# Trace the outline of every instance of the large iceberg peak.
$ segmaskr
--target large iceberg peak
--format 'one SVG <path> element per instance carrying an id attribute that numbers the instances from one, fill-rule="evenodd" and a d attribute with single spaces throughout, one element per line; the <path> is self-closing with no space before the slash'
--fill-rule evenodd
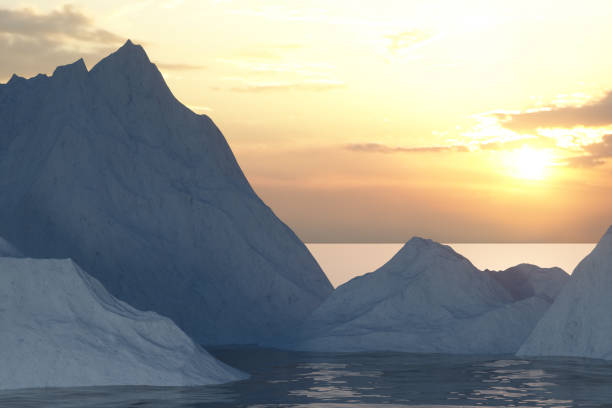
<path id="1" fill-rule="evenodd" d="M 94 82 L 97 86 L 107 97 L 112 104 L 124 107 L 132 104 L 147 107 L 158 103 L 162 104 L 170 103 L 178 105 L 159 70 L 150 60 L 142 46 L 134 44 L 129 40 L 116 51 L 103 59 L 92 68 L 91 75 Z"/>
<path id="2" fill-rule="evenodd" d="M 253 344 L 286 332 L 310 314 L 334 289 L 301 240 L 252 191 L 222 133 L 210 119 L 195 114 L 174 98 L 157 67 L 150 62 L 143 48 L 130 42 L 99 62 L 82 80 L 71 78 L 34 81 L 0 88 L 0 152 L 0 187 L 0 232 L 27 256 L 39 258 L 73 258 L 118 297 L 141 309 L 152 310 L 171 318 L 201 344 Z M 71 71 L 86 73 L 82 61 L 57 70 L 56 77 Z"/>
<path id="3" fill-rule="evenodd" d="M 134 44 L 131 40 L 127 40 L 125 44 L 116 51 L 104 58 L 93 67 L 92 72 L 112 70 L 109 74 L 115 74 L 118 72 L 124 72 L 126 75 L 130 73 L 135 74 L 141 74 L 145 71 L 153 69 L 153 65 L 150 61 L 146 52 L 141 45 Z"/>
<path id="4" fill-rule="evenodd" d="M 123 58 L 127 58 L 136 60 L 140 60 L 144 62 L 150 63 L 149 59 L 143 47 L 138 44 L 134 44 L 129 38 L 124 44 L 124 45 L 119 48 L 115 54 L 119 55 Z"/>

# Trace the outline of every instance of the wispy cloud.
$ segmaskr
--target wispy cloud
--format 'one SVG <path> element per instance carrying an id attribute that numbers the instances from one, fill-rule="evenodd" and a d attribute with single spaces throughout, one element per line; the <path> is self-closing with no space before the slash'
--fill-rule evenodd
<path id="1" fill-rule="evenodd" d="M 571 157 L 567 159 L 567 164 L 572 167 L 593 167 L 605 164 L 608 158 L 612 158 L 612 134 L 603 137 L 601 142 L 594 143 L 583 146 L 584 154 Z"/>
<path id="2" fill-rule="evenodd" d="M 270 60 L 276 60 L 281 59 L 288 53 L 304 48 L 303 44 L 291 43 L 285 44 L 255 45 L 235 52 L 235 57 L 240 59 Z"/>
<path id="3" fill-rule="evenodd" d="M 109 31 L 94 27 L 92 19 L 82 13 L 69 4 L 60 9 L 46 14 L 40 14 L 31 9 L 26 8 L 13 10 L 9 9 L 0 9 L 0 33 L 38 39 L 45 39 L 49 41 L 60 41 L 64 39 L 71 39 L 89 42 L 107 44 L 114 44 L 123 41 L 123 38 Z"/>
<path id="4" fill-rule="evenodd" d="M 228 13 L 233 15 L 251 17 L 257 17 L 289 22 L 299 22 L 348 26 L 376 27 L 385 28 L 391 26 L 398 26 L 401 20 L 393 21 L 372 17 L 365 17 L 356 15 L 331 13 L 328 9 L 304 7 L 301 8 L 284 5 L 275 5 L 250 8 L 237 8 L 229 10 Z"/>
<path id="5" fill-rule="evenodd" d="M 81 57 L 89 58 L 93 60 L 99 59 L 110 52 L 125 41 L 124 37 L 107 30 L 97 27 L 93 19 L 71 5 L 65 5 L 61 8 L 46 13 L 42 13 L 30 8 L 14 9 L 0 9 L 0 53 L 3 57 L 3 62 L 0 66 L 0 76 L 9 76 L 13 73 L 28 75 L 31 68 L 52 70 L 55 66 L 68 63 Z M 157 64 L 158 68 L 163 71 L 200 70 L 207 68 L 201 65 L 162 62 Z M 168 2 L 177 5 L 180 2 Z"/>
<path id="6" fill-rule="evenodd" d="M 461 135 L 479 142 L 470 143 L 471 150 L 512 150 L 526 145 L 539 149 L 553 149 L 560 165 L 585 168 L 603 165 L 612 157 L 612 91 L 608 91 L 602 97 L 594 99 L 582 93 L 559 95 L 550 105 L 524 111 L 513 111 L 497 110 L 474 115 L 478 120 L 478 124 L 468 131 Z M 487 135 L 496 135 L 496 140 L 487 138 Z"/>
<path id="7" fill-rule="evenodd" d="M 72 6 L 66 5 L 59 9 L 46 13 L 41 13 L 29 8 L 15 9 L 0 9 L 0 54 L 3 60 L 0 66 L 0 76 L 8 76 L 13 73 L 32 74 L 32 68 L 51 70 L 58 65 L 67 63 L 80 57 L 93 58 L 99 58 L 126 40 L 122 36 L 96 26 L 93 20 Z"/>
<path id="8" fill-rule="evenodd" d="M 528 145 L 533 148 L 554 148 L 557 146 L 557 142 L 555 138 L 544 136 L 536 136 L 534 137 L 523 137 L 507 140 L 495 140 L 479 142 L 475 146 L 481 150 L 511 150 L 520 148 L 526 145 Z"/>
<path id="9" fill-rule="evenodd" d="M 306 77 L 317 77 L 328 76 L 334 67 L 330 64 L 326 63 L 306 63 L 279 61 L 272 62 L 268 61 L 255 61 L 251 59 L 240 59 L 220 58 L 216 61 L 227 64 L 247 73 L 256 74 L 289 74 L 298 75 Z"/>
<path id="10" fill-rule="evenodd" d="M 467 146 L 459 145 L 453 145 L 427 146 L 407 147 L 397 146 L 393 146 L 377 143 L 357 143 L 353 144 L 348 144 L 344 147 L 349 150 L 357 152 L 378 153 L 428 153 L 451 152 L 466 152 L 470 150 Z"/>
<path id="11" fill-rule="evenodd" d="M 304 47 L 300 44 L 288 43 L 284 44 L 257 45 L 235 52 L 231 56 L 218 58 L 215 61 L 227 65 L 226 72 L 233 73 L 220 79 L 234 83 L 227 86 L 217 86 L 214 90 L 228 90 L 236 92 L 247 92 L 252 93 L 282 91 L 326 91 L 340 89 L 346 87 L 345 82 L 336 78 L 334 65 L 325 62 L 301 61 L 298 55 L 293 52 Z"/>
<path id="12" fill-rule="evenodd" d="M 389 41 L 388 48 L 390 52 L 396 54 L 423 44 L 434 38 L 434 35 L 425 31 L 415 29 L 394 34 L 386 35 L 385 38 Z"/>
<path id="13" fill-rule="evenodd" d="M 378 143 L 356 143 L 344 145 L 346 149 L 357 152 L 382 153 L 433 153 L 456 152 L 491 151 L 513 150 L 528 146 L 532 148 L 553 148 L 557 145 L 555 139 L 543 136 L 537 137 L 521 137 L 511 140 L 500 140 L 476 141 L 472 143 L 453 143 L 430 146 L 395 146 Z"/>
<path id="14" fill-rule="evenodd" d="M 230 90 L 238 92 L 258 92 L 281 91 L 327 91 L 340 89 L 345 87 L 344 83 L 339 81 L 325 80 L 303 80 L 305 81 L 287 82 L 254 82 L 230 88 Z"/>
<path id="15" fill-rule="evenodd" d="M 583 104 L 579 106 L 551 106 L 525 112 L 520 112 L 498 113 L 496 115 L 502 125 L 508 129 L 519 132 L 532 132 L 540 128 L 572 128 L 580 126 L 587 127 L 599 127 L 612 125 L 612 90 L 600 99 Z"/>
<path id="16" fill-rule="evenodd" d="M 179 71 L 184 70 L 182 71 L 193 70 L 202 70 L 207 69 L 207 66 L 203 65 L 184 64 L 178 63 L 175 64 L 171 63 L 163 63 L 155 62 L 156 66 L 161 70 L 175 70 Z"/>

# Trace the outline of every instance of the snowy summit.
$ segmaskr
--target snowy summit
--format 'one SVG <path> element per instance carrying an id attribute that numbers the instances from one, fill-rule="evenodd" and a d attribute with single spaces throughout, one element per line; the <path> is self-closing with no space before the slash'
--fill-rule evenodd
<path id="1" fill-rule="evenodd" d="M 139 309 L 152 310 L 169 317 L 201 344 L 253 343 L 285 333 L 311 313 L 331 292 L 333 287 L 301 241 L 255 194 L 237 163 L 223 135 L 208 116 L 195 114 L 175 99 L 155 65 L 151 63 L 142 47 L 129 42 L 88 71 L 82 60 L 57 68 L 52 76 L 40 75 L 27 80 L 16 76 L 0 87 L 0 233 L 27 256 L 37 258 L 71 258 L 100 281 L 113 295 Z"/>

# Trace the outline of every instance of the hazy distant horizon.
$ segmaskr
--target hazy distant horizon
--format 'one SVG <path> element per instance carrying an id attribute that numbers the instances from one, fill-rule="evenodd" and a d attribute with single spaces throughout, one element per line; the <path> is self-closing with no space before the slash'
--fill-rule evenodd
<path id="1" fill-rule="evenodd" d="M 595 247 L 596 243 L 564 243 L 560 244 L 524 243 L 502 243 L 454 244 L 448 244 L 457 252 L 469 259 L 478 269 L 503 270 L 521 263 L 529 263 L 544 267 L 559 267 L 570 274 L 579 262 Z M 357 276 L 376 270 L 390 259 L 404 245 L 400 243 L 307 243 L 306 245 L 321 267 L 334 287 L 338 286 Z"/>

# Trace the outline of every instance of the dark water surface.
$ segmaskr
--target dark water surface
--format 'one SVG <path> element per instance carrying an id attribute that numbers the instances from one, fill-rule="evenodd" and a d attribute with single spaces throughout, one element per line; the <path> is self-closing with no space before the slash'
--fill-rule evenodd
<path id="1" fill-rule="evenodd" d="M 37 389 L 0 392 L 0 407 L 109 407 L 326 407 L 483 406 L 524 406 L 541 407 L 612 406 L 612 362 L 575 359 L 526 360 L 513 357 L 463 357 L 436 355 L 419 355 L 400 353 L 362 353 L 350 354 L 296 353 L 261 349 L 213 350 L 218 358 L 251 374 L 249 380 L 224 385 L 186 388 L 140 387 L 103 387 L 60 389 Z"/>

